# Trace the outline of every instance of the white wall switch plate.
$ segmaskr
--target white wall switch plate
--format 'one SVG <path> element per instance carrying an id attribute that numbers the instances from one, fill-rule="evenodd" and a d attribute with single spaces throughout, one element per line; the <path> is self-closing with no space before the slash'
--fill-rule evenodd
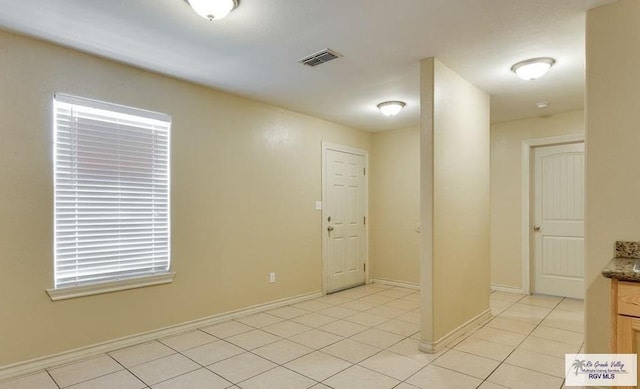
<path id="1" fill-rule="evenodd" d="M 316 201 L 315 206 L 315 210 L 322 210 L 322 202 L 320 201 Z"/>
<path id="2" fill-rule="evenodd" d="M 272 283 L 276 282 L 276 273 L 274 272 L 270 272 L 269 275 L 269 282 Z"/>

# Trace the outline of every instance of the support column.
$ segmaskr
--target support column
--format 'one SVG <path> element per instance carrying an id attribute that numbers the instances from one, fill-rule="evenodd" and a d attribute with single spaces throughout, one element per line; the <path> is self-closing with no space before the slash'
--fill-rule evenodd
<path id="1" fill-rule="evenodd" d="M 422 226 L 421 245 L 421 351 L 437 352 L 450 341 L 490 320 L 489 296 L 490 288 L 490 254 L 489 185 L 490 145 L 489 96 L 434 58 L 428 58 L 421 62 L 421 219 Z"/>

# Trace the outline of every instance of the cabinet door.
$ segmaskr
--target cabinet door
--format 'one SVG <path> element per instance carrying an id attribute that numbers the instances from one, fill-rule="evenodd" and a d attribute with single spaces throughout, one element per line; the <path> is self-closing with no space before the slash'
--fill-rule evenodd
<path id="1" fill-rule="evenodd" d="M 640 361 L 640 318 L 619 315 L 617 319 L 617 339 L 616 352 L 622 354 L 639 354 L 638 361 Z M 640 369 L 637 368 L 638 381 L 640 384 Z"/>

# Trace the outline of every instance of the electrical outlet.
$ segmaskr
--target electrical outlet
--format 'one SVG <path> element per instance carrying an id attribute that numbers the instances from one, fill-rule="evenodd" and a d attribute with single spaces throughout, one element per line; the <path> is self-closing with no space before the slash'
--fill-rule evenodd
<path id="1" fill-rule="evenodd" d="M 269 275 L 269 282 L 271 283 L 275 283 L 276 281 L 276 273 L 274 272 L 270 272 Z"/>

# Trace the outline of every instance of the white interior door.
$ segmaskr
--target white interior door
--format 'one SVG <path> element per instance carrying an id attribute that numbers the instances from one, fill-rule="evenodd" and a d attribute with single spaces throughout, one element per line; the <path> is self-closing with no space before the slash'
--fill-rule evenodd
<path id="1" fill-rule="evenodd" d="M 365 280 L 366 238 L 365 231 L 366 201 L 367 191 L 365 177 L 365 156 L 348 152 L 330 149 L 325 149 L 325 184 L 324 214 L 325 219 L 323 224 L 326 244 L 326 289 L 328 293 L 363 284 Z"/>
<path id="2" fill-rule="evenodd" d="M 534 215 L 534 291 L 537 293 L 577 298 L 584 298 L 584 143 L 540 147 L 535 149 L 534 168 L 535 172 Z"/>

